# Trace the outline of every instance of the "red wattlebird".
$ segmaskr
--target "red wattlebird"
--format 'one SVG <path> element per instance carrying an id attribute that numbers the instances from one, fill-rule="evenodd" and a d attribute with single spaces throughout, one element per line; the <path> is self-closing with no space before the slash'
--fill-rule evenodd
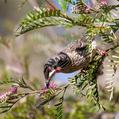
<path id="1" fill-rule="evenodd" d="M 88 49 L 89 49 L 89 45 L 85 43 L 85 42 L 81 40 L 77 40 L 77 41 L 71 43 L 64 49 L 55 56 L 49 59 L 45 65 L 44 66 L 44 74 L 46 81 L 46 86 L 48 89 L 51 80 L 54 74 L 59 72 L 66 73 L 70 73 L 81 69 L 86 67 L 89 63 L 94 55 L 92 55 L 92 50 L 90 53 Z"/>

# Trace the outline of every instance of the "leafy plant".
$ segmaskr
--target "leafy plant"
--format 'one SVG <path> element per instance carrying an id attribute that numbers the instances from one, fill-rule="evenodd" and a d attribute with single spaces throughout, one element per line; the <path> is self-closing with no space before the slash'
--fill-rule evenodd
<path id="1" fill-rule="evenodd" d="M 1 106 L 1 108 L 4 108 L 3 112 L 5 112 L 9 110 L 15 103 L 25 96 L 27 96 L 33 94 L 39 94 L 41 97 L 43 101 L 39 104 L 37 106 L 38 109 L 47 103 L 53 100 L 57 97 L 62 93 L 64 94 L 58 99 L 59 101 L 56 105 L 55 103 L 56 111 L 56 118 L 58 119 L 62 119 L 63 117 L 63 103 L 66 89 L 71 85 L 76 87 L 75 91 L 79 90 L 82 95 L 86 96 L 89 102 L 95 105 L 96 105 L 100 108 L 105 108 L 101 105 L 100 101 L 99 92 L 97 84 L 97 80 L 99 68 L 103 62 L 106 56 L 110 61 L 114 71 L 113 73 L 115 74 L 119 61 L 119 57 L 118 48 L 119 48 L 118 39 L 116 35 L 116 31 L 118 30 L 119 26 L 119 20 L 115 18 L 112 17 L 111 12 L 113 10 L 119 7 L 119 3 L 118 5 L 109 5 L 105 4 L 100 1 L 98 1 L 98 6 L 94 7 L 93 6 L 91 7 L 86 4 L 81 0 L 77 0 L 75 3 L 69 0 L 65 0 L 64 3 L 65 1 L 64 7 L 62 3 L 62 7 L 66 10 L 67 10 L 68 4 L 72 4 L 73 8 L 72 15 L 71 17 L 68 13 L 67 15 L 67 11 L 64 12 L 55 8 L 52 10 L 53 9 L 43 8 L 38 9 L 40 10 L 35 10 L 29 13 L 28 14 L 21 22 L 19 26 L 19 28 L 17 32 L 17 36 L 36 29 L 41 28 L 49 26 L 58 26 L 71 27 L 78 26 L 85 27 L 86 31 L 86 33 L 85 37 L 89 45 L 88 44 L 87 51 L 91 54 L 93 54 L 94 50 L 96 52 L 94 57 L 86 68 L 82 69 L 79 74 L 78 74 L 73 78 L 72 78 L 67 86 L 58 88 L 51 87 L 50 89 L 45 89 L 37 91 L 36 90 L 31 88 L 23 79 L 18 80 L 17 82 L 11 80 L 7 82 L 9 83 L 10 82 L 15 83 L 20 87 L 25 89 L 29 88 L 31 92 L 12 95 L 7 95 L 7 98 L 8 97 L 3 105 L 8 105 L 6 106 Z M 110 43 L 114 46 L 110 48 L 106 50 L 106 51 L 108 55 L 102 54 L 104 55 L 99 55 L 98 49 L 94 48 L 93 47 L 92 43 L 96 36 L 99 36 L 103 41 L 103 43 Z M 11 98 L 12 99 L 17 100 L 11 102 Z M 111 91 L 111 96 L 111 100 L 113 96 Z M 59 1 L 61 5 L 61 1 L 59 0 Z M 2 82 L 1 82 L 2 85 L 4 83 Z M 9 103 L 11 104 L 13 105 L 9 105 Z"/>

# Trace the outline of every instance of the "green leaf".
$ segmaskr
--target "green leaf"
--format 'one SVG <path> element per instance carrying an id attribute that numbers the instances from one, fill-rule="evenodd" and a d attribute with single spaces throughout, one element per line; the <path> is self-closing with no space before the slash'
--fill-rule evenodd
<path id="1" fill-rule="evenodd" d="M 62 103 L 57 104 L 59 105 L 55 105 L 56 109 L 56 119 L 63 119 L 63 107 Z"/>
<path id="2" fill-rule="evenodd" d="M 68 26 L 72 26 L 73 24 L 73 20 L 67 16 L 61 13 L 61 11 L 57 10 L 41 9 L 38 11 L 36 11 L 36 10 L 32 12 L 31 12 L 26 16 L 27 17 L 23 19 L 20 25 L 20 31 L 17 32 L 17 35 L 23 34 L 29 31 L 34 30 L 38 28 L 40 28 L 48 26 L 54 26 L 59 25 Z"/>

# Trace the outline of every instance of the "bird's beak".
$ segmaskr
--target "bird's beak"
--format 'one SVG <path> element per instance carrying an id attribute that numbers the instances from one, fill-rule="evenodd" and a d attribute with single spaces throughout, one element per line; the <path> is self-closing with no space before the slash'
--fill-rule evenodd
<path id="1" fill-rule="evenodd" d="M 56 71 L 54 68 L 50 73 L 49 71 L 49 76 L 46 82 L 46 87 L 49 88 L 50 82 L 53 76 L 55 75 Z"/>
<path id="2" fill-rule="evenodd" d="M 52 78 L 56 72 L 56 70 L 54 68 L 49 74 L 49 78 Z"/>

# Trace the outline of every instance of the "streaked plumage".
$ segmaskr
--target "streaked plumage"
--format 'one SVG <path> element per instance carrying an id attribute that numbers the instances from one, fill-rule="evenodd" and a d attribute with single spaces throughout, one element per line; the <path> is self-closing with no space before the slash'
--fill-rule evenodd
<path id="1" fill-rule="evenodd" d="M 70 73 L 81 69 L 87 66 L 88 64 L 91 60 L 93 56 L 92 57 L 92 52 L 90 52 L 88 51 L 89 45 L 85 43 L 85 42 L 81 40 L 77 40 L 77 41 L 71 43 L 64 49 L 55 56 L 49 59 L 45 65 L 44 66 L 44 72 L 45 78 L 50 80 L 51 77 L 57 72 Z M 52 74 L 50 73 L 53 72 Z"/>

